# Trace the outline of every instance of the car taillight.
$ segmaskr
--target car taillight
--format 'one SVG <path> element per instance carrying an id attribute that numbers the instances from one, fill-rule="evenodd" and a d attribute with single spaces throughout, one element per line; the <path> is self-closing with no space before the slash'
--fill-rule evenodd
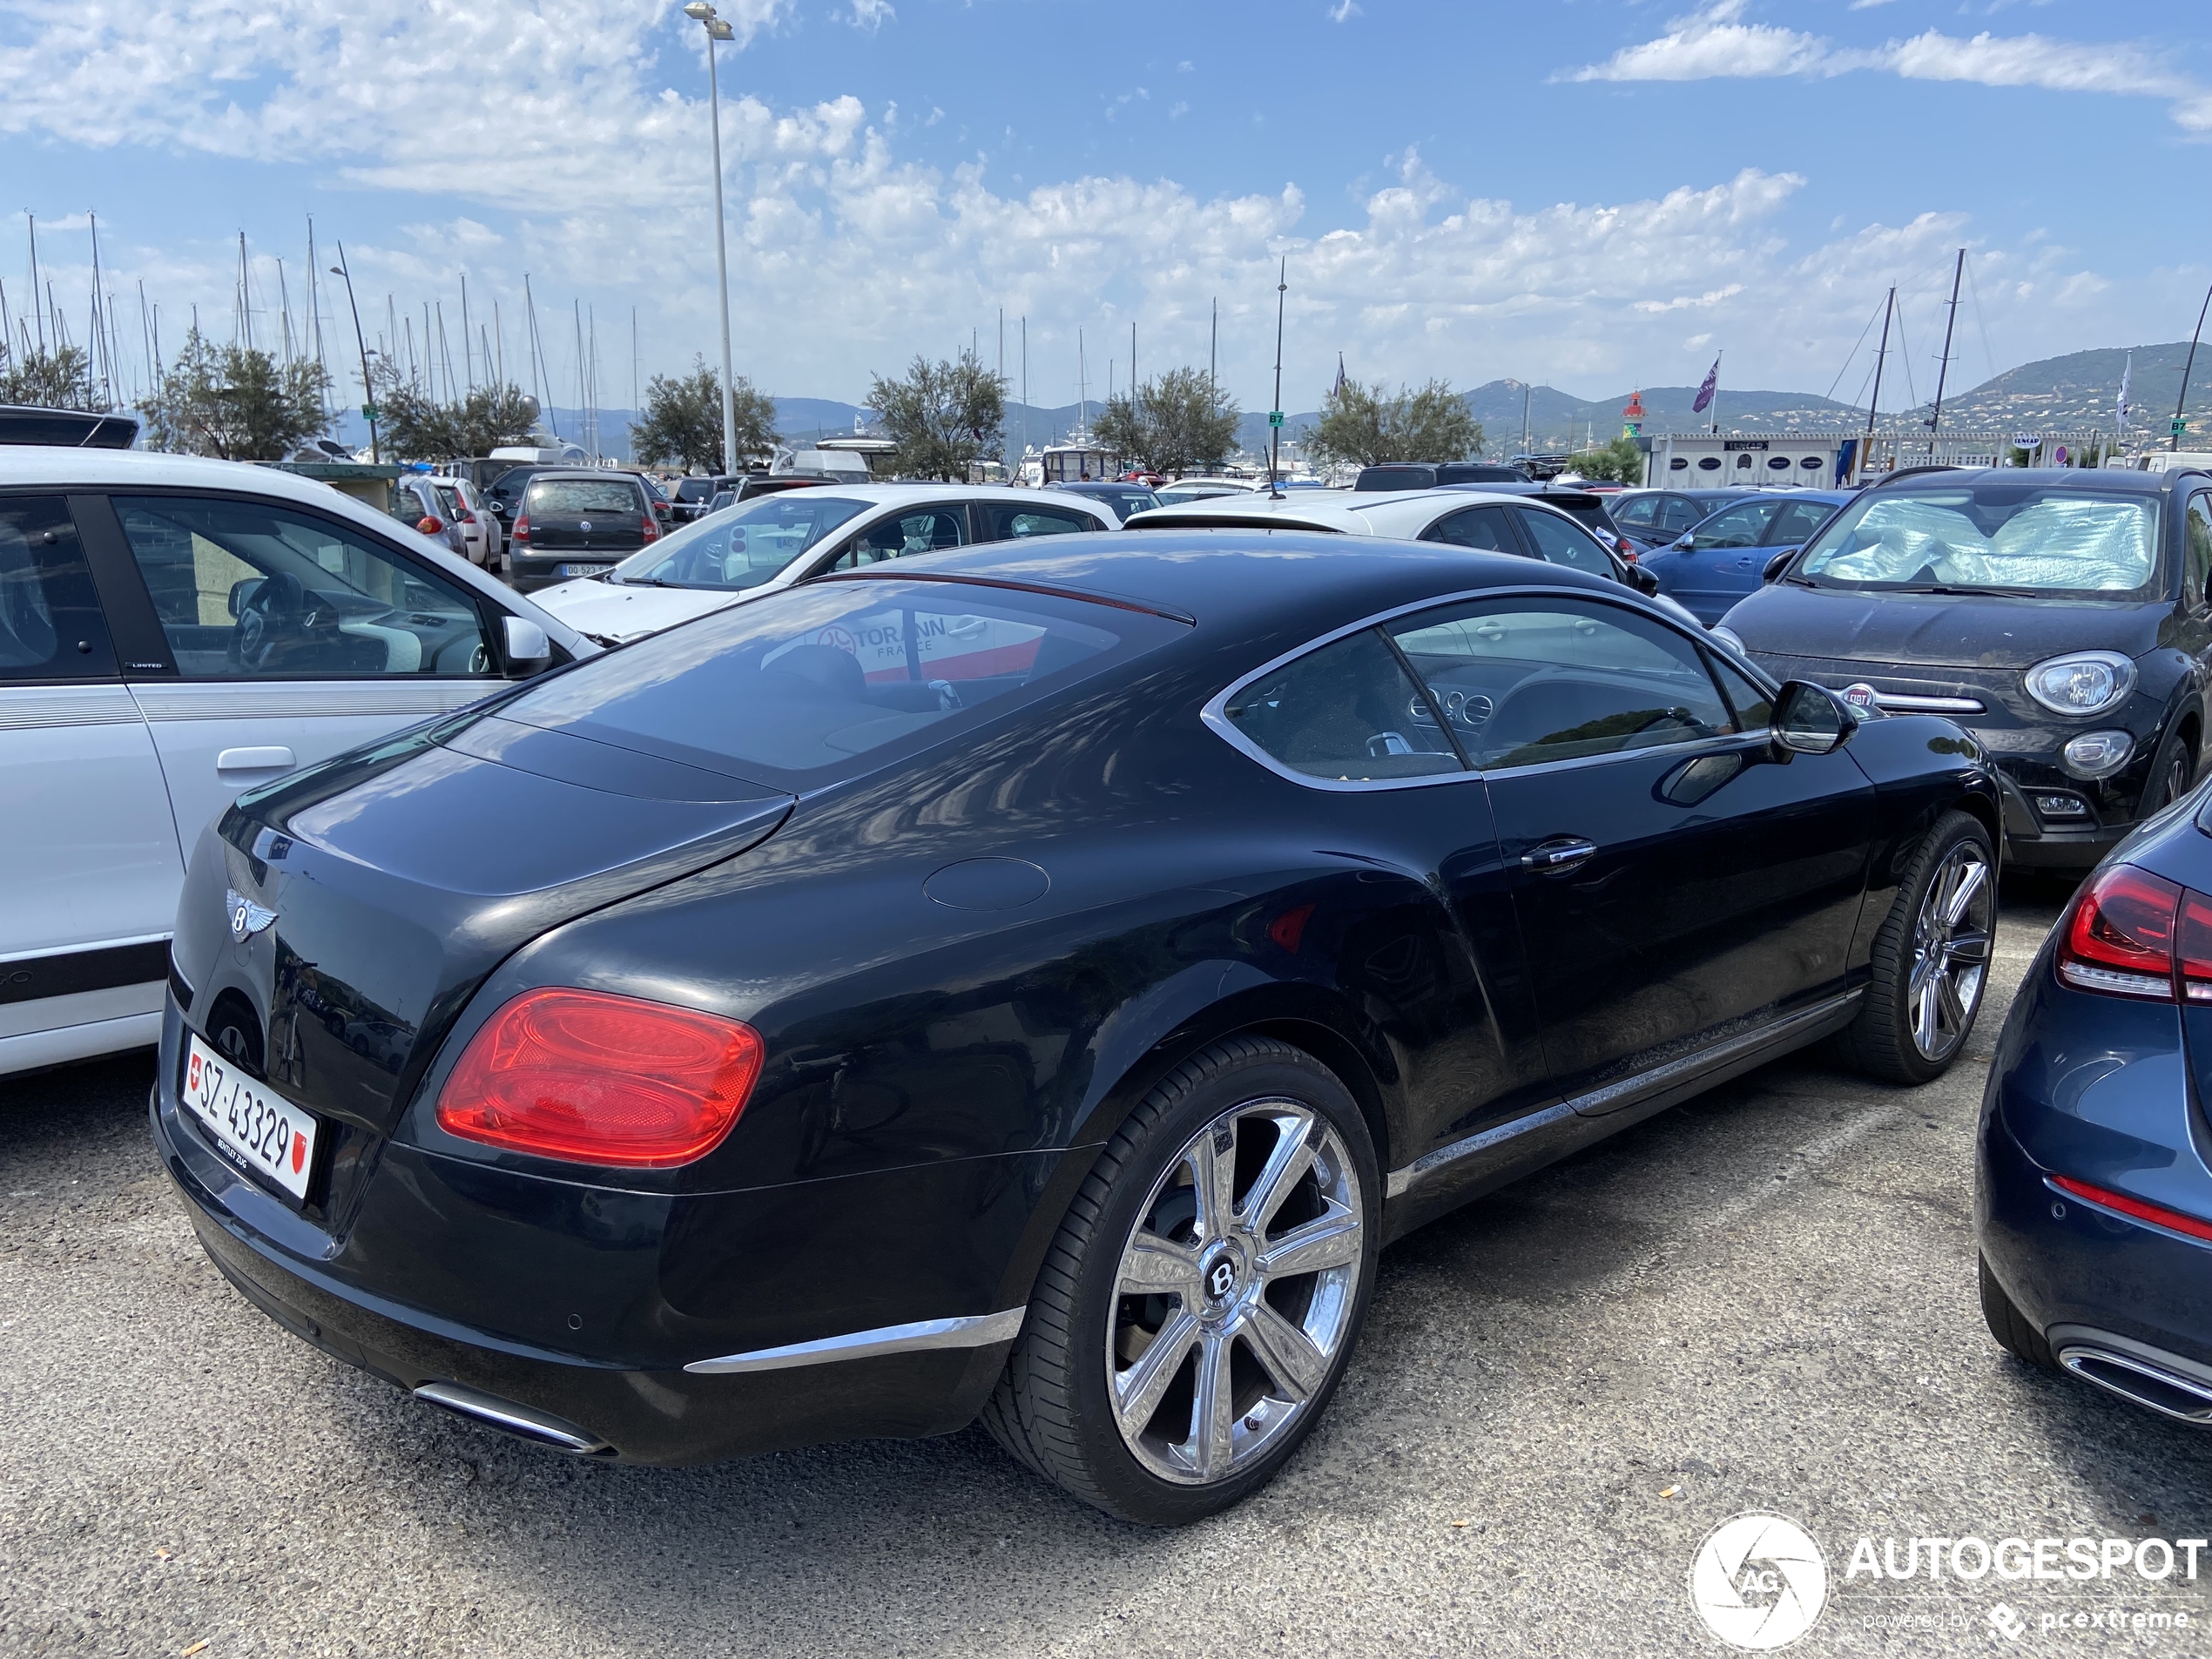
<path id="1" fill-rule="evenodd" d="M 529 523 L 526 516 L 517 516 L 510 533 L 510 538 L 516 542 L 527 542 L 529 537 Z"/>
<path id="2" fill-rule="evenodd" d="M 2119 864 L 2101 871 L 2077 895 L 2061 923 L 2056 968 L 2061 979 L 2078 988 L 2125 996 L 2174 1001 L 2177 977 L 2175 941 L 2177 918 L 2186 896 L 2212 905 L 2169 881 L 2130 865 Z M 2200 967 L 2212 981 L 2212 962 L 2201 962 Z M 2206 944 L 2212 947 L 2212 929 L 2206 929 Z"/>
<path id="3" fill-rule="evenodd" d="M 694 1161 L 718 1145 L 737 1121 L 760 1070 L 764 1043 L 752 1028 L 722 1016 L 636 998 L 570 988 L 526 991 L 506 1003 L 471 1040 L 441 1090 L 435 1114 L 440 1128 L 463 1139 L 549 1158 L 605 1166 L 664 1169 Z"/>
<path id="4" fill-rule="evenodd" d="M 443 522 L 434 516 L 426 515 L 417 522 L 416 529 L 422 534 L 432 535 L 441 533 L 444 528 Z"/>
<path id="5" fill-rule="evenodd" d="M 649 543 L 657 540 L 660 533 L 655 519 L 649 513 L 642 520 L 641 542 Z"/>

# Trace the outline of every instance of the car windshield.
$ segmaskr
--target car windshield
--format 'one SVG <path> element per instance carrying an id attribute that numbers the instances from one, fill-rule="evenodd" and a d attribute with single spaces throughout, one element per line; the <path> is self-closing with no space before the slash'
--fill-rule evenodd
<path id="1" fill-rule="evenodd" d="M 501 706 L 502 717 L 778 785 L 813 788 L 827 769 L 855 770 L 855 758 L 919 745 L 1022 705 L 1040 686 L 1070 684 L 1180 634 L 1184 625 L 1148 614 L 1052 596 L 1021 594 L 949 582 L 875 579 L 816 583 L 725 609 L 588 662 Z"/>
<path id="2" fill-rule="evenodd" d="M 1820 586 L 1914 590 L 1958 590 L 2122 595 L 2146 589 L 2156 564 L 2157 502 L 2152 496 L 2033 485 L 1979 485 L 1970 488 L 1870 492 L 1839 511 L 1815 537 L 1795 575 Z"/>
<path id="3" fill-rule="evenodd" d="M 615 582 L 732 591 L 760 586 L 771 580 L 830 532 L 867 509 L 867 502 L 803 489 L 769 495 L 698 519 L 616 566 L 610 577 Z"/>
<path id="4" fill-rule="evenodd" d="M 1154 492 L 1158 503 L 1163 506 L 1185 504 L 1194 501 L 1249 493 L 1232 486 L 1192 484 L 1189 485 L 1171 485 Z"/>
<path id="5" fill-rule="evenodd" d="M 641 506 L 635 486 L 626 481 L 621 482 L 539 477 L 529 483 L 524 502 L 524 512 L 533 516 L 556 516 L 598 514 L 637 514 Z"/>

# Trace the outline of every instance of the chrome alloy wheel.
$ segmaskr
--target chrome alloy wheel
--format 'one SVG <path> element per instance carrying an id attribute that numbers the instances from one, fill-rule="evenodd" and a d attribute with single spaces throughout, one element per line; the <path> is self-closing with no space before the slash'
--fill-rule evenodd
<path id="1" fill-rule="evenodd" d="M 1121 1254 L 1107 1335 L 1108 1396 L 1124 1443 L 1150 1474 L 1183 1485 L 1211 1485 L 1247 1467 L 1298 1420 L 1325 1381 L 1352 1325 L 1365 1264 L 1363 1204 L 1354 1163 L 1332 1126 L 1309 1107 L 1283 1097 L 1246 1101 L 1218 1116 L 1180 1150 L 1146 1199 Z"/>
<path id="2" fill-rule="evenodd" d="M 1964 842 L 1952 847 L 1939 867 L 1924 898 L 1914 927 L 1914 957 L 1908 990 L 1912 1039 L 1923 1059 L 1943 1061 L 1959 1045 L 1970 1026 L 1983 989 L 1993 945 L 1995 894 L 1990 866 L 1978 846 Z"/>

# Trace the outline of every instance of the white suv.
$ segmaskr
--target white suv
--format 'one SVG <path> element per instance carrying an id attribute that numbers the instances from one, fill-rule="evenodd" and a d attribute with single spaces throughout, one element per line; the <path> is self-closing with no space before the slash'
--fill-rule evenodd
<path id="1" fill-rule="evenodd" d="M 155 1042 L 183 862 L 205 826 L 246 788 L 478 699 L 510 680 L 597 648 L 431 540 L 323 484 L 253 465 L 109 450 L 0 445 L 0 798 L 7 801 L 0 882 L 0 1075 Z"/>
<path id="2" fill-rule="evenodd" d="M 598 575 L 544 589 L 535 596 L 546 609 L 583 634 L 608 644 L 624 643 L 832 570 L 870 564 L 910 554 L 988 542 L 1119 529 L 1121 521 L 1107 502 L 1056 491 L 946 484 L 846 485 L 832 483 L 765 495 L 696 520 Z"/>

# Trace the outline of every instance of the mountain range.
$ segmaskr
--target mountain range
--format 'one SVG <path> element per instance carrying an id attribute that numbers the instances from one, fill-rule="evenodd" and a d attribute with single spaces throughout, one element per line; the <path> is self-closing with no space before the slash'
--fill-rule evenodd
<path id="1" fill-rule="evenodd" d="M 2026 363 L 1946 398 L 1942 421 L 1946 429 L 2111 430 L 2122 371 L 2128 371 L 2131 411 L 2125 433 L 2131 447 L 2166 440 L 2189 348 L 2188 341 L 2087 350 Z M 1460 394 L 1484 431 L 1489 454 L 1511 454 L 1524 447 L 1550 452 L 1619 435 L 1629 392 L 1588 401 L 1549 386 L 1501 378 Z M 1723 383 L 1713 410 L 1694 413 L 1695 386 L 1641 388 L 1646 435 L 1705 430 L 1716 415 L 1723 432 L 1858 428 L 1865 424 L 1866 410 L 1809 393 L 1732 388 Z M 1013 451 L 1066 442 L 1085 413 L 1094 419 L 1101 405 L 1095 400 L 1084 407 L 1007 404 L 1004 434 Z M 851 433 L 861 407 L 838 400 L 778 396 L 779 429 L 786 442 L 802 446 L 816 438 Z M 2212 345 L 2201 349 L 2191 375 L 2188 415 L 2199 439 L 2212 424 Z M 602 449 L 626 460 L 631 409 L 597 411 Z M 1260 453 L 1269 439 L 1265 412 L 1248 411 L 1240 419 L 1238 441 L 1249 453 Z M 550 428 L 573 441 L 586 430 L 583 411 L 556 407 L 546 411 Z M 355 410 L 347 410 L 333 434 L 342 442 L 366 447 L 368 434 Z M 1910 427 L 1927 418 L 1929 405 L 1898 411 L 1887 398 L 1882 428 Z M 1318 409 L 1287 414 L 1284 433 L 1293 439 L 1321 419 Z"/>

